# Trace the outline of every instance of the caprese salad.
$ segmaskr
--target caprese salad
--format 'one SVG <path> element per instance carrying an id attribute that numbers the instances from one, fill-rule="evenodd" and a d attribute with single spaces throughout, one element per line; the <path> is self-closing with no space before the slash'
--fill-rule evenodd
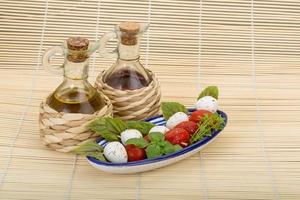
<path id="1" fill-rule="evenodd" d="M 106 118 L 99 118 L 93 121 L 88 125 L 89 129 L 109 142 L 104 148 L 95 141 L 91 141 L 86 143 L 74 150 L 75 153 L 96 158 L 102 161 L 116 163 L 123 163 L 137 161 L 154 158 L 176 152 L 190 145 L 202 140 L 206 137 L 210 137 L 213 131 L 220 130 L 224 127 L 224 119 L 217 113 L 218 107 L 218 88 L 215 86 L 209 86 L 201 92 L 195 105 L 196 111 L 189 113 L 185 106 L 177 102 L 162 102 L 161 109 L 166 122 L 165 126 L 161 125 L 157 126 L 152 123 L 143 121 L 124 121 L 118 118 L 104 117 Z"/>

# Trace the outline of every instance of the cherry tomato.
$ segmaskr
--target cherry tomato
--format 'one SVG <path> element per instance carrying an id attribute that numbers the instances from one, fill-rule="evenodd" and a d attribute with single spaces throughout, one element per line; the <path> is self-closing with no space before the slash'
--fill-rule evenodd
<path id="1" fill-rule="evenodd" d="M 146 158 L 146 153 L 144 149 L 136 147 L 136 146 L 132 144 L 129 144 L 125 146 L 126 152 L 127 150 L 128 160 L 130 162 L 135 161 L 142 160 Z"/>
<path id="2" fill-rule="evenodd" d="M 197 131 L 198 127 L 197 123 L 196 123 L 193 121 L 185 121 L 183 122 L 182 122 L 175 126 L 175 128 L 182 128 L 184 129 L 191 135 L 195 133 Z"/>
<path id="3" fill-rule="evenodd" d="M 202 118 L 206 115 L 211 115 L 212 113 L 206 110 L 197 110 L 195 111 L 191 114 L 191 115 L 189 119 L 191 121 L 193 121 L 197 123 L 202 120 Z"/>
<path id="4" fill-rule="evenodd" d="M 180 128 L 174 128 L 165 133 L 165 140 L 166 140 L 175 145 L 176 144 L 181 145 L 183 147 L 187 146 L 189 143 L 190 136 L 188 132 L 188 131 L 184 130 L 186 129 Z"/>

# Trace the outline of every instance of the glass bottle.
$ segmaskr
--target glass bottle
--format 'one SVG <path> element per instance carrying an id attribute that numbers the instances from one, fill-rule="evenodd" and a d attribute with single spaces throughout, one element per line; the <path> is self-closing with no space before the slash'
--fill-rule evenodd
<path id="1" fill-rule="evenodd" d="M 147 70 L 141 65 L 139 58 L 140 58 L 139 53 L 140 40 L 143 34 L 147 31 L 149 25 L 133 22 L 123 22 L 115 27 L 115 31 L 104 34 L 100 41 L 100 53 L 105 57 L 110 57 L 117 58 L 116 62 L 107 70 L 103 76 L 103 82 L 115 89 L 122 90 L 134 90 L 142 88 L 148 86 L 152 79 Z M 116 50 L 110 53 L 106 49 L 106 45 L 108 41 L 117 37 L 118 44 Z"/>
<path id="2" fill-rule="evenodd" d="M 43 65 L 47 67 L 51 71 L 55 73 L 63 74 L 64 78 L 63 82 L 59 85 L 55 91 L 49 96 L 46 103 L 52 108 L 58 112 L 91 114 L 99 110 L 105 106 L 105 101 L 96 90 L 88 81 L 89 56 L 96 50 L 99 48 L 98 44 L 90 44 L 89 40 L 81 37 L 72 37 L 67 40 L 63 42 L 62 46 L 53 47 L 47 50 L 44 55 L 43 60 Z M 53 55 L 58 53 L 64 55 L 65 58 L 64 63 L 61 67 L 55 67 L 50 64 L 50 59 Z"/>

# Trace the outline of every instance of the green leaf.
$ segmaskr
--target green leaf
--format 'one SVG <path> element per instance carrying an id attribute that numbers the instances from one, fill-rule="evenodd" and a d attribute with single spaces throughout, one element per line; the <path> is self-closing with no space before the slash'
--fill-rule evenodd
<path id="1" fill-rule="evenodd" d="M 138 147 L 139 148 L 143 148 L 147 147 L 149 143 L 143 138 L 130 138 L 132 139 L 128 139 L 126 142 L 126 145 L 131 144 L 132 144 Z"/>
<path id="2" fill-rule="evenodd" d="M 140 131 L 143 135 L 147 135 L 149 132 L 151 128 L 155 126 L 153 123 L 141 121 L 129 121 L 125 124 L 127 124 L 127 128 L 130 129 L 136 129 Z"/>
<path id="3" fill-rule="evenodd" d="M 163 113 L 164 118 L 167 120 L 174 114 L 178 112 L 181 112 L 188 113 L 187 108 L 183 105 L 177 102 L 162 102 L 161 105 L 161 109 Z"/>
<path id="4" fill-rule="evenodd" d="M 160 145 L 154 144 L 149 144 L 151 145 L 147 146 L 146 150 L 147 158 L 153 158 L 158 157 L 162 155 L 163 155 L 163 153 L 160 147 L 158 146 Z"/>
<path id="5" fill-rule="evenodd" d="M 100 132 L 106 129 L 105 124 L 105 118 L 98 118 L 89 123 L 87 127 L 91 130 L 95 132 Z"/>
<path id="6" fill-rule="evenodd" d="M 198 100 L 203 97 L 206 96 L 211 96 L 215 98 L 216 99 L 218 99 L 218 93 L 219 95 L 218 88 L 219 87 L 213 86 L 209 86 L 207 87 L 202 91 L 198 97 Z"/>
<path id="7" fill-rule="evenodd" d="M 106 160 L 103 154 L 103 147 L 98 144 L 94 141 L 90 141 L 73 150 L 74 153 L 85 156 L 90 156 L 95 158 L 101 161 L 106 161 Z"/>
<path id="8" fill-rule="evenodd" d="M 167 141 L 164 141 L 164 143 L 163 150 L 164 154 L 168 154 L 173 153 L 183 148 L 179 145 L 174 145 Z"/>
<path id="9" fill-rule="evenodd" d="M 112 118 L 109 117 L 105 118 L 105 124 L 107 128 L 108 131 L 112 133 L 120 135 L 119 134 L 124 131 L 125 131 L 127 127 L 125 121 L 124 123 L 121 119 L 117 118 Z"/>
<path id="10" fill-rule="evenodd" d="M 199 141 L 205 138 L 206 137 L 211 137 L 213 131 L 217 130 L 221 130 L 223 129 L 225 124 L 224 121 L 224 120 L 219 114 L 215 113 L 211 115 L 205 115 L 198 124 L 198 128 L 196 132 L 194 133 L 190 139 L 190 142 L 191 144 Z"/>
<path id="11" fill-rule="evenodd" d="M 179 145 L 174 145 L 174 148 L 175 152 L 182 149 L 183 148 Z"/>
<path id="12" fill-rule="evenodd" d="M 74 153 L 81 154 L 85 154 L 87 152 L 92 152 L 103 151 L 103 147 L 99 145 L 99 144 L 95 142 L 97 141 L 90 141 L 86 143 L 85 143 L 82 145 L 73 150 Z"/>
<path id="13" fill-rule="evenodd" d="M 107 141 L 118 141 L 120 140 L 120 136 L 116 134 L 105 131 L 101 131 L 103 132 L 99 132 L 99 135 Z"/>
<path id="14" fill-rule="evenodd" d="M 150 141 L 155 143 L 156 141 L 156 143 L 160 142 L 164 140 L 164 134 L 160 132 L 152 132 L 148 134 L 148 135 L 150 139 Z"/>
<path id="15" fill-rule="evenodd" d="M 99 118 L 91 122 L 88 126 L 88 128 L 96 133 L 103 138 L 108 141 L 118 141 L 120 133 L 124 131 L 127 127 L 125 123 L 121 119 L 117 118 L 106 117 L 104 118 Z"/>
<path id="16" fill-rule="evenodd" d="M 192 144 L 197 142 L 205 138 L 206 136 L 207 134 L 208 136 L 207 132 L 206 134 L 203 133 L 205 132 L 202 131 L 194 133 L 190 139 L 190 143 Z"/>
<path id="17" fill-rule="evenodd" d="M 86 156 L 89 156 L 97 159 L 98 160 L 105 162 L 107 162 L 107 161 L 104 156 L 102 152 L 87 152 Z"/>

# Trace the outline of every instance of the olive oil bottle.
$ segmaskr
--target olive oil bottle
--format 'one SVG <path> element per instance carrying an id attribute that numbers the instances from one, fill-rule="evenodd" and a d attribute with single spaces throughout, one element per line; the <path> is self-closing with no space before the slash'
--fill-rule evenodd
<path id="1" fill-rule="evenodd" d="M 54 47 L 46 52 L 44 56 L 44 65 L 50 67 L 49 58 L 56 53 L 60 53 L 64 54 L 65 58 L 64 63 L 62 67 L 56 69 L 51 66 L 50 70 L 57 72 L 63 72 L 64 78 L 63 82 L 59 85 L 57 89 L 48 97 L 47 102 L 50 107 L 59 112 L 74 113 L 78 113 L 91 114 L 99 110 L 105 106 L 105 102 L 101 95 L 95 89 L 88 81 L 89 56 L 97 49 L 98 45 L 90 45 L 89 40 L 81 37 L 71 37 L 65 42 L 62 47 Z"/>

